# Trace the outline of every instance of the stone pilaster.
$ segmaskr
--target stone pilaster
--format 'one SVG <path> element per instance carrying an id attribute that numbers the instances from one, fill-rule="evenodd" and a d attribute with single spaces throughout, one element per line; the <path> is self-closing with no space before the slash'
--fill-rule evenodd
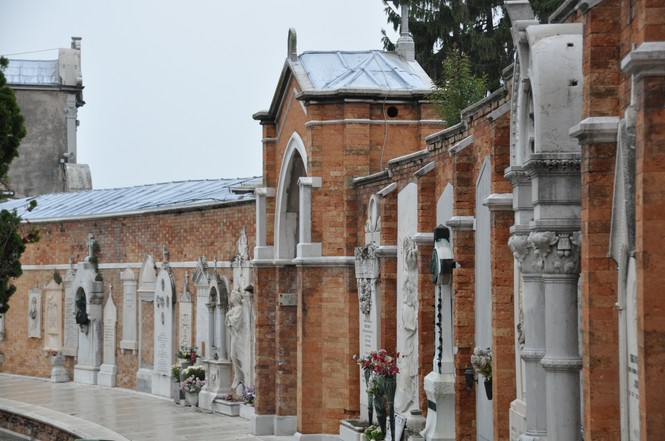
<path id="1" fill-rule="evenodd" d="M 525 344 L 521 352 L 521 356 L 525 363 L 526 393 L 528 404 L 526 408 L 526 432 L 520 437 L 520 441 L 531 441 L 543 439 L 547 436 L 547 414 L 546 410 L 547 394 L 545 383 L 545 372 L 540 363 L 545 354 L 546 341 L 545 336 L 545 302 L 542 275 L 538 267 L 538 257 L 530 243 L 529 238 L 526 234 L 514 234 L 508 241 L 523 279 L 523 287 L 522 300 L 524 320 L 522 330 L 525 337 Z"/>

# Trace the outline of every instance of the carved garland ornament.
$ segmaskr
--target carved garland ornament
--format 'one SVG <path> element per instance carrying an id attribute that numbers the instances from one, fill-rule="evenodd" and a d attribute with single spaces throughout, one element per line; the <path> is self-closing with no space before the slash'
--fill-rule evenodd
<path id="1" fill-rule="evenodd" d="M 370 315 L 372 304 L 372 297 L 375 289 L 379 271 L 378 260 L 376 253 L 377 248 L 374 244 L 370 244 L 364 247 L 355 249 L 355 269 L 357 281 L 360 310 L 365 315 Z"/>

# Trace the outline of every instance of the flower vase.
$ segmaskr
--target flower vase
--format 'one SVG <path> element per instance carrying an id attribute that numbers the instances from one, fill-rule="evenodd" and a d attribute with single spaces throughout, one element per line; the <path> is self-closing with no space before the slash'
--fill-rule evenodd
<path id="1" fill-rule="evenodd" d="M 199 392 L 192 392 L 186 391 L 185 394 L 185 399 L 188 405 L 192 407 L 194 407 L 198 405 L 199 397 Z"/>
<path id="2" fill-rule="evenodd" d="M 181 396 L 183 393 L 180 388 L 180 384 L 177 378 L 173 378 L 172 387 L 172 395 L 175 404 L 180 404 L 181 398 Z"/>
<path id="3" fill-rule="evenodd" d="M 373 394 L 369 392 L 367 393 L 368 399 L 368 419 L 369 425 L 373 425 Z M 369 384 L 369 383 L 371 372 L 369 369 L 364 369 L 364 373 L 366 388 Z"/>
<path id="4" fill-rule="evenodd" d="M 376 414 L 379 425 L 384 436 L 385 436 L 386 432 L 386 406 L 385 408 L 386 402 L 385 397 L 382 392 L 376 392 L 373 398 L 373 404 L 376 411 Z"/>
<path id="5" fill-rule="evenodd" d="M 394 438 L 395 430 L 395 422 L 394 401 L 396 389 L 396 379 L 394 375 L 386 377 L 384 381 L 384 388 L 388 403 L 388 414 L 391 432 L 391 433 Z"/>
<path id="6" fill-rule="evenodd" d="M 51 374 L 51 382 L 57 383 L 61 382 L 65 382 L 69 381 L 68 373 L 64 367 L 65 361 L 65 356 L 59 353 L 56 355 L 51 356 L 51 363 L 52 367 Z"/>
<path id="7" fill-rule="evenodd" d="M 487 380 L 487 378 L 484 382 L 485 391 L 487 396 L 488 400 L 492 400 L 492 381 L 491 379 Z"/>

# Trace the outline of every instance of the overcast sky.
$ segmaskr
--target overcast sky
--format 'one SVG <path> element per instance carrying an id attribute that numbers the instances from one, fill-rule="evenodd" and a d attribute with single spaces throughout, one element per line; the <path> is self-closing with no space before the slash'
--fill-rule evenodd
<path id="1" fill-rule="evenodd" d="M 167 181 L 261 176 L 261 128 L 251 115 L 269 107 L 286 57 L 288 28 L 294 27 L 297 32 L 299 53 L 310 50 L 356 50 L 381 49 L 381 28 L 387 29 L 394 41 L 396 35 L 387 24 L 382 0 L 243 0 L 239 1 L 221 0 L 97 0 L 0 0 L 0 53 L 14 59 L 57 59 L 57 50 L 18 55 L 13 54 L 70 46 L 71 36 L 82 36 L 82 68 L 85 106 L 79 109 L 78 152 L 77 162 L 90 164 L 94 188 L 120 187 Z"/>

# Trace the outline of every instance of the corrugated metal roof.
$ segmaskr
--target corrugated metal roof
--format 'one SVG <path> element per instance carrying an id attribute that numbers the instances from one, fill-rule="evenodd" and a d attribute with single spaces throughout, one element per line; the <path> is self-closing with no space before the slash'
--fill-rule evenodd
<path id="1" fill-rule="evenodd" d="M 40 222 L 58 220 L 71 220 L 85 218 L 95 218 L 146 213 L 177 209 L 187 209 L 254 199 L 252 188 L 260 186 L 262 182 L 262 177 L 174 182 L 113 189 L 103 189 L 64 193 L 49 194 L 36 197 L 13 200 L 0 204 L 0 209 L 16 210 L 21 214 L 32 199 L 36 200 L 38 205 L 33 211 L 23 214 L 23 218 L 32 222 Z"/>
<path id="2" fill-rule="evenodd" d="M 388 52 L 374 50 L 358 52 L 305 52 L 299 56 L 299 60 L 302 64 L 314 89 L 326 90 L 351 88 L 374 89 L 389 89 L 396 90 L 400 89 L 413 90 L 431 89 L 432 82 L 417 62 L 408 62 L 402 57 L 393 52 Z"/>
<path id="3" fill-rule="evenodd" d="M 9 60 L 9 64 L 4 73 L 9 84 L 40 85 L 55 85 L 60 84 L 58 68 L 58 60 Z"/>

